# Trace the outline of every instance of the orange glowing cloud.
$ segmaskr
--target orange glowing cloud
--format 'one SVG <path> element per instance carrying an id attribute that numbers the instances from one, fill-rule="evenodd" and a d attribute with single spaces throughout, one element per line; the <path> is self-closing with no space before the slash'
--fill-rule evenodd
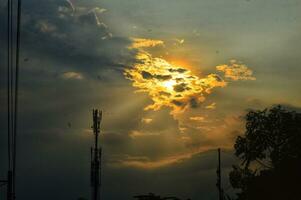
<path id="1" fill-rule="evenodd" d="M 190 117 L 190 120 L 195 121 L 200 121 L 200 122 L 205 120 L 205 118 L 201 116 L 193 116 L 195 117 Z"/>
<path id="2" fill-rule="evenodd" d="M 169 165 L 174 164 L 181 163 L 195 155 L 201 152 L 203 152 L 207 150 L 207 149 L 200 148 L 200 149 L 196 151 L 188 152 L 176 155 L 166 157 L 161 159 L 155 160 L 150 159 L 149 157 L 143 156 L 134 156 L 126 155 L 116 160 L 112 163 L 110 163 L 111 166 L 118 167 L 127 167 L 138 168 L 147 170 L 151 170 L 156 168 L 165 167 Z"/>
<path id="3" fill-rule="evenodd" d="M 150 118 L 142 118 L 141 121 L 142 123 L 149 124 L 154 120 Z"/>
<path id="4" fill-rule="evenodd" d="M 249 69 L 246 65 L 236 60 L 230 60 L 230 64 L 228 65 L 225 64 L 223 65 L 216 66 L 216 69 L 225 73 L 225 78 L 236 81 L 239 80 L 256 80 L 256 79 L 253 75 L 253 71 Z"/>
<path id="5" fill-rule="evenodd" d="M 218 74 L 212 73 L 202 77 L 186 67 L 181 65 L 173 64 L 162 58 L 155 57 L 143 48 L 148 47 L 152 47 L 165 44 L 160 40 L 155 40 L 139 38 L 133 38 L 133 44 L 128 48 L 136 48 L 138 51 L 136 58 L 137 62 L 130 68 L 125 69 L 124 74 L 126 78 L 132 81 L 132 86 L 137 88 L 137 92 L 146 92 L 154 103 L 148 105 L 143 109 L 148 110 L 159 110 L 164 107 L 171 108 L 171 114 L 174 116 L 190 108 L 196 108 L 200 103 L 204 102 L 207 96 L 216 88 L 221 88 L 227 86 L 228 83 L 220 76 Z M 252 75 L 252 71 L 245 65 L 235 60 L 231 60 L 229 65 L 221 65 L 216 67 L 217 70 L 224 72 L 226 80 L 256 80 Z M 205 108 L 209 109 L 214 109 L 217 104 L 213 103 Z"/>
<path id="6" fill-rule="evenodd" d="M 133 43 L 132 44 L 129 48 L 137 48 L 150 47 L 154 47 L 159 45 L 163 45 L 164 43 L 163 41 L 159 40 L 150 39 L 140 38 L 132 38 Z"/>
<path id="7" fill-rule="evenodd" d="M 80 80 L 84 78 L 82 74 L 77 72 L 73 72 L 72 71 L 68 72 L 65 72 L 60 76 L 64 79 L 73 79 Z"/>
<path id="8" fill-rule="evenodd" d="M 216 74 L 210 74 L 205 77 L 201 78 L 196 75 L 191 71 L 180 66 L 176 66 L 161 58 L 155 58 L 147 52 L 141 51 L 136 57 L 138 61 L 132 68 L 125 70 L 124 74 L 126 78 L 132 81 L 132 85 L 136 88 L 138 92 L 147 92 L 153 101 L 153 104 L 147 106 L 144 110 L 158 110 L 164 107 L 172 108 L 172 113 L 177 113 L 184 110 L 189 107 L 195 107 L 200 103 L 204 101 L 206 95 L 211 93 L 212 89 L 218 87 L 224 87 L 228 84 L 220 77 Z"/>

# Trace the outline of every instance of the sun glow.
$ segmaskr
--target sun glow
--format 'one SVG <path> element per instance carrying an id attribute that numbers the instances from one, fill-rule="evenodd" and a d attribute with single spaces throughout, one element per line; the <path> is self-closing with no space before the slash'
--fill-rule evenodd
<path id="1" fill-rule="evenodd" d="M 205 96 L 210 93 L 213 88 L 218 87 L 223 87 L 227 84 L 217 74 L 210 74 L 203 78 L 200 78 L 187 68 L 169 63 L 169 62 L 161 58 L 155 58 L 146 52 L 140 52 L 137 56 L 137 63 L 132 68 L 124 70 L 126 78 L 132 80 L 133 87 L 136 87 L 138 92 L 145 92 L 149 94 L 154 103 L 145 107 L 145 110 L 158 110 L 162 107 L 168 107 L 172 108 L 172 115 L 191 107 L 196 107 L 197 105 L 205 100 Z"/>
<path id="2" fill-rule="evenodd" d="M 137 88 L 136 92 L 146 92 L 154 103 L 143 108 L 146 110 L 158 110 L 164 107 L 169 107 L 173 116 L 184 111 L 189 108 L 195 108 L 205 101 L 207 95 L 211 93 L 214 88 L 221 87 L 225 87 L 229 81 L 246 80 L 255 80 L 255 77 L 252 76 L 253 72 L 244 64 L 236 60 L 231 60 L 229 64 L 225 64 L 217 66 L 216 69 L 219 74 L 224 73 L 225 80 L 219 75 L 215 73 L 208 74 L 207 76 L 201 76 L 199 72 L 200 68 L 191 67 L 186 65 L 185 60 L 177 60 L 176 58 L 172 58 L 170 62 L 162 58 L 155 57 L 149 52 L 148 48 L 159 46 L 163 47 L 165 45 L 163 41 L 159 40 L 140 38 L 133 38 L 129 49 L 137 49 L 136 62 L 130 67 L 125 69 L 124 74 L 126 78 L 132 81 L 132 86 Z M 211 109 L 215 109 L 215 103 L 205 108 Z"/>
<path id="3" fill-rule="evenodd" d="M 174 80 L 167 80 L 169 81 L 165 81 L 161 84 L 168 90 L 171 91 L 173 91 L 174 86 L 176 85 L 176 81 Z"/>

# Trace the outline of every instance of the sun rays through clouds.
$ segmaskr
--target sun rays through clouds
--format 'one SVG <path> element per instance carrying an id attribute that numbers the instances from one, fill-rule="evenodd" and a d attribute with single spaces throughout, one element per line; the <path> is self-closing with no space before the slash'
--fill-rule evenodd
<path id="1" fill-rule="evenodd" d="M 229 65 L 220 65 L 215 68 L 220 72 L 224 72 L 223 76 L 216 73 L 211 73 L 205 76 L 201 76 L 182 66 L 173 64 L 163 58 L 155 57 L 145 49 L 150 47 L 154 47 L 158 45 L 164 45 L 164 42 L 160 40 L 145 39 L 139 38 L 133 38 L 133 44 L 128 48 L 134 48 L 138 50 L 136 57 L 136 62 L 132 67 L 125 69 L 124 75 L 128 79 L 132 81 L 132 86 L 137 88 L 137 92 L 146 92 L 153 102 L 152 104 L 146 106 L 143 110 L 152 110 L 156 111 L 166 107 L 171 109 L 170 113 L 174 116 L 190 108 L 196 108 L 205 101 L 207 96 L 213 92 L 215 88 L 222 88 L 228 85 L 229 81 L 246 80 L 256 80 L 252 75 L 252 71 L 245 65 L 235 60 L 231 60 Z"/>
<path id="2" fill-rule="evenodd" d="M 180 66 L 176 66 L 161 58 L 154 58 L 151 54 L 144 52 L 139 52 L 136 58 L 139 62 L 135 64 L 132 68 L 124 70 L 126 78 L 132 81 L 132 85 L 137 88 L 137 92 L 147 92 L 154 103 L 144 108 L 146 110 L 158 110 L 164 107 L 168 107 L 172 109 L 172 115 L 183 111 L 189 107 L 195 107 L 205 100 L 205 96 L 211 93 L 212 89 L 216 87 L 225 87 L 227 84 L 221 77 L 216 74 L 209 74 L 208 76 L 201 78 L 191 72 L 191 71 Z"/>

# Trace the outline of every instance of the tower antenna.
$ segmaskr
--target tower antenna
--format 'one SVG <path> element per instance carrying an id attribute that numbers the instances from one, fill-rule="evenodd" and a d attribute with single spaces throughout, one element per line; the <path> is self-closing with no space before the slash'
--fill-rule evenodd
<path id="1" fill-rule="evenodd" d="M 100 175 L 101 157 L 101 149 L 102 148 L 98 147 L 98 138 L 100 131 L 100 124 L 102 117 L 102 111 L 96 110 L 98 109 L 93 109 L 93 125 L 92 127 L 95 138 L 94 139 L 94 147 L 91 147 L 91 190 L 92 188 L 91 195 L 91 200 L 100 200 Z"/>
<path id="2" fill-rule="evenodd" d="M 222 149 L 218 148 L 218 165 L 216 173 L 217 173 L 217 181 L 216 185 L 218 189 L 219 196 L 219 200 L 224 200 L 224 196 L 222 187 L 221 172 L 221 150 Z"/>

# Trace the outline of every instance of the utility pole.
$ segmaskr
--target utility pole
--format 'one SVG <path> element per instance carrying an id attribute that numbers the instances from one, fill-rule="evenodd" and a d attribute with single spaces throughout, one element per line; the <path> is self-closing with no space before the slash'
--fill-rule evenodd
<path id="1" fill-rule="evenodd" d="M 7 189 L 6 192 L 7 190 L 6 196 L 7 198 L 5 199 L 10 200 L 14 200 L 15 198 L 13 191 L 13 172 L 10 170 L 8 170 L 7 175 L 7 179 L 5 180 L 0 180 L 0 183 L 4 185 L 6 185 Z"/>
<path id="2" fill-rule="evenodd" d="M 221 153 L 220 155 L 221 151 L 219 147 L 218 150 L 218 165 L 216 173 L 217 173 L 217 181 L 216 185 L 218 189 L 219 195 L 219 200 L 223 200 L 224 198 L 222 186 L 221 181 Z"/>
<path id="3" fill-rule="evenodd" d="M 20 55 L 20 47 L 21 39 L 20 41 L 21 25 L 21 0 L 7 0 L 7 121 L 8 157 L 8 165 L 7 176 L 6 180 L 0 180 L 0 183 L 6 185 L 7 189 L 7 200 L 16 200 L 16 165 L 17 139 L 18 99 L 19 77 Z M 17 16 L 14 15 L 16 8 L 17 10 Z M 16 33 L 13 33 L 15 29 Z"/>
<path id="4" fill-rule="evenodd" d="M 13 190 L 13 173 L 10 169 L 7 174 L 7 200 L 14 200 L 15 198 L 15 196 Z"/>
<path id="5" fill-rule="evenodd" d="M 101 157 L 101 148 L 98 147 L 98 138 L 100 131 L 100 124 L 102 117 L 102 111 L 98 111 L 97 109 L 93 110 L 93 125 L 92 127 L 95 138 L 94 145 L 94 147 L 91 147 L 91 194 L 91 200 L 100 200 L 100 175 Z"/>

